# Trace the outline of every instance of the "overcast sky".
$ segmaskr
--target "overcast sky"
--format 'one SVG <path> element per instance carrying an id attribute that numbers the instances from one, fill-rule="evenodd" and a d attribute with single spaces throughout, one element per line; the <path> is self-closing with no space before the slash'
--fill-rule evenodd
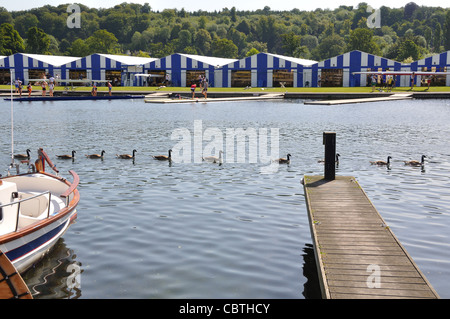
<path id="1" fill-rule="evenodd" d="M 302 11 L 311 11 L 317 8 L 328 8 L 333 9 L 341 5 L 356 6 L 361 2 L 365 2 L 374 8 L 378 8 L 384 5 L 391 8 L 399 8 L 412 1 L 410 0 L 398 0 L 394 1 L 390 0 L 321 0 L 317 1 L 303 0 L 224 0 L 220 1 L 216 0 L 138 0 L 131 1 L 117 0 L 98 1 L 92 0 L 69 1 L 59 0 L 8 1 L 2 0 L 0 6 L 5 8 L 9 11 L 16 11 L 29 9 L 49 5 L 58 6 L 59 4 L 80 3 L 92 8 L 108 8 L 124 2 L 139 3 L 149 3 L 154 11 L 161 11 L 168 8 L 171 9 L 175 8 L 179 9 L 183 8 L 187 11 L 193 11 L 202 10 L 209 11 L 220 10 L 225 7 L 230 8 L 235 7 L 239 10 L 249 10 L 253 11 L 268 6 L 273 10 L 290 10 L 297 8 Z M 415 3 L 419 5 L 438 7 L 450 7 L 450 2 L 439 0 L 416 0 Z"/>

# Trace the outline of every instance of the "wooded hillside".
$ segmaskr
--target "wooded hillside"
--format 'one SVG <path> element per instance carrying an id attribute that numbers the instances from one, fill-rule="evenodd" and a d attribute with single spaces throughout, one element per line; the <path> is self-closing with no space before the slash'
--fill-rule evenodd
<path id="1" fill-rule="evenodd" d="M 372 12 L 366 3 L 360 3 L 357 7 L 341 6 L 334 10 L 303 11 L 299 8 L 288 11 L 273 11 L 268 7 L 253 11 L 239 11 L 232 7 L 213 12 L 200 11 L 189 12 L 184 9 L 167 9 L 161 12 L 153 11 L 149 4 L 124 3 L 108 9 L 91 8 L 81 5 L 81 28 L 67 28 L 68 4 L 55 7 L 49 5 L 31 10 L 9 12 L 0 6 L 0 55 L 9 55 L 19 52 L 56 55 L 85 56 L 95 53 L 126 54 L 159 58 L 175 53 L 182 53 L 231 58 L 240 58 L 260 52 L 265 52 L 316 60 L 321 60 L 356 49 L 400 61 L 412 61 L 450 49 L 450 9 L 420 6 L 412 2 L 399 9 L 384 7 L 380 8 L 381 28 L 368 28 L 367 21 Z"/>

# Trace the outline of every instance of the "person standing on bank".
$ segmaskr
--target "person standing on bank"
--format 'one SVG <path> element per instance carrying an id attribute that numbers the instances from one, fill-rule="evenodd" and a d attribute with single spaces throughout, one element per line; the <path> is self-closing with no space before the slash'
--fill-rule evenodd
<path id="1" fill-rule="evenodd" d="M 28 97 L 31 97 L 32 89 L 32 87 L 31 82 L 29 82 L 27 87 L 28 93 Z"/>
<path id="2" fill-rule="evenodd" d="M 208 83 L 208 79 L 206 78 L 204 78 L 202 93 L 204 96 L 206 100 L 207 97 Z"/>
<path id="3" fill-rule="evenodd" d="M 19 96 L 22 97 L 22 87 L 23 89 L 22 81 L 20 80 L 18 80 L 18 88 Z"/>
<path id="4" fill-rule="evenodd" d="M 112 85 L 110 81 L 108 81 L 109 96 L 113 95 L 112 94 Z"/>
<path id="5" fill-rule="evenodd" d="M 46 91 L 47 83 L 44 79 L 42 82 L 41 80 L 42 95 L 42 96 L 46 96 Z"/>
<path id="6" fill-rule="evenodd" d="M 193 100 L 195 97 L 195 92 L 196 86 L 195 82 L 192 82 L 191 86 L 192 98 Z"/>
<path id="7" fill-rule="evenodd" d="M 377 82 L 377 78 L 376 75 L 372 75 L 371 79 L 372 91 L 373 93 L 375 90 Z"/>

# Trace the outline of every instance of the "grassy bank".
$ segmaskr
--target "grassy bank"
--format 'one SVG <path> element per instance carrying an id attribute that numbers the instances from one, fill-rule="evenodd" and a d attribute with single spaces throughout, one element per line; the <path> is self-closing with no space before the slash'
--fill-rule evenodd
<path id="1" fill-rule="evenodd" d="M 249 89 L 239 88 L 209 88 L 207 92 L 278 92 L 282 93 L 286 92 L 297 93 L 324 93 L 328 92 L 345 93 L 364 93 L 373 91 L 371 87 L 322 87 L 318 88 L 253 88 Z M 153 92 L 157 91 L 166 92 L 190 92 L 190 87 L 167 87 L 163 88 L 153 87 L 113 87 L 113 92 L 126 92 L 130 91 L 137 92 Z M 429 91 L 426 87 L 414 87 L 413 92 L 450 92 L 450 87 L 430 87 Z M 75 87 L 74 91 L 81 92 L 91 92 L 91 87 Z M 391 90 L 394 92 L 411 92 L 410 87 L 401 87 Z M 9 91 L 11 87 L 8 85 L 0 85 L 0 90 L 5 91 Z M 109 88 L 105 87 L 98 87 L 98 92 L 107 92 Z M 57 86 L 54 91 L 65 91 L 65 87 L 61 86 Z M 35 92 L 40 91 L 40 87 L 34 85 L 33 90 Z M 26 92 L 25 86 L 22 92 Z M 197 92 L 201 91 L 197 88 Z"/>

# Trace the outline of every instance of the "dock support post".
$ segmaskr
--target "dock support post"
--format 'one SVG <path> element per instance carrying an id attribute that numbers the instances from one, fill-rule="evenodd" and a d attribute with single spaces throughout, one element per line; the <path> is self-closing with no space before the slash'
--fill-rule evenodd
<path id="1" fill-rule="evenodd" d="M 336 133 L 334 132 L 324 132 L 323 135 L 323 144 L 325 145 L 325 149 L 324 178 L 326 180 L 334 180 L 335 178 L 335 171 L 336 149 Z"/>

